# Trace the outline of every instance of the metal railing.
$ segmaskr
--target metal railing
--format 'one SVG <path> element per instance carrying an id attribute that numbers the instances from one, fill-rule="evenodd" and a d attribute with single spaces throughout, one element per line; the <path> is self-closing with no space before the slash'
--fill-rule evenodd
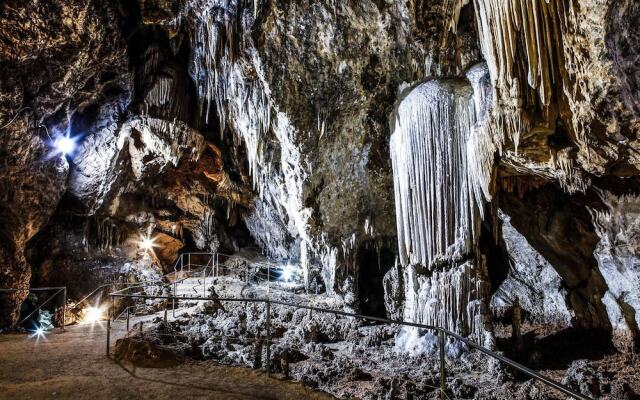
<path id="1" fill-rule="evenodd" d="M 206 296 L 206 281 L 208 277 L 219 277 L 224 275 L 225 270 L 220 263 L 220 256 L 227 258 L 234 256 L 228 254 L 217 252 L 193 252 L 189 253 L 182 253 L 174 263 L 173 272 L 166 275 L 166 278 L 174 274 L 174 294 L 177 294 L 179 283 L 184 282 L 187 278 L 196 276 L 202 278 L 203 290 L 203 296 Z M 270 263 L 252 261 L 247 263 L 245 274 L 245 283 L 250 285 L 252 278 L 259 282 L 263 282 L 267 284 L 267 291 L 271 291 L 271 285 L 279 280 L 273 278 L 274 271 L 279 271 L 281 276 L 284 272 L 284 268 L 275 266 Z M 194 258 L 199 259 L 204 256 L 208 258 L 204 264 L 192 261 Z M 300 284 L 298 277 L 293 277 L 287 283 Z M 184 278 L 176 279 L 181 276 Z M 260 271 L 265 269 L 266 272 Z"/>
<path id="2" fill-rule="evenodd" d="M 266 316 L 266 373 L 270 374 L 270 344 L 274 343 L 271 338 L 271 304 L 298 309 L 303 309 L 357 319 L 387 324 L 405 326 L 434 331 L 438 332 L 439 350 L 440 398 L 444 400 L 446 393 L 445 337 L 450 337 L 460 341 L 470 347 L 492 358 L 502 362 L 534 379 L 575 399 L 584 400 L 592 400 L 588 397 L 574 391 L 558 382 L 526 367 L 504 356 L 486 348 L 472 341 L 444 328 L 416 323 L 358 314 L 285 302 L 276 300 L 249 298 L 223 298 L 201 297 L 189 297 L 188 300 L 201 301 L 215 300 L 221 302 L 264 303 Z M 109 295 L 113 302 L 116 297 L 136 299 L 185 300 L 185 298 L 179 298 L 175 296 L 155 296 L 114 292 Z M 110 357 L 111 325 L 109 317 L 107 325 L 106 354 Z"/>
<path id="3" fill-rule="evenodd" d="M 42 287 L 40 288 L 29 288 L 25 289 L 7 288 L 0 288 L 0 293 L 15 292 L 33 292 L 52 291 L 56 291 L 48 297 L 41 303 L 31 312 L 25 317 L 20 320 L 16 325 L 17 326 L 21 325 L 30 318 L 37 312 L 38 312 L 47 304 L 52 300 L 62 293 L 62 323 L 60 327 L 64 332 L 65 328 L 66 322 L 66 317 L 67 287 Z"/>

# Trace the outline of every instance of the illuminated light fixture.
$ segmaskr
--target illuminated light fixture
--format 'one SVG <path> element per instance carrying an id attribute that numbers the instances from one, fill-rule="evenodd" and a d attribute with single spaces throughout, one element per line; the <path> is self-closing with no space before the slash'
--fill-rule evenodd
<path id="1" fill-rule="evenodd" d="M 293 272 L 293 267 L 290 265 L 285 265 L 282 270 L 281 279 L 286 282 L 288 282 L 292 280 L 294 271 Z"/>
<path id="2" fill-rule="evenodd" d="M 76 138 L 72 138 L 69 134 L 58 138 L 54 143 L 55 147 L 63 156 L 71 153 L 75 150 L 76 144 Z"/>
<path id="3" fill-rule="evenodd" d="M 144 237 L 143 235 L 139 243 L 140 247 L 146 251 L 151 251 L 154 247 L 158 247 L 157 246 L 154 239 L 148 236 Z"/>
<path id="4" fill-rule="evenodd" d="M 85 314 L 83 320 L 83 322 L 88 323 L 96 323 L 100 321 L 102 319 L 103 315 L 103 310 L 100 308 L 91 306 L 86 309 Z"/>
<path id="5" fill-rule="evenodd" d="M 37 327 L 33 332 L 31 336 L 29 337 L 34 338 L 37 340 L 46 338 L 46 331 L 45 329 L 41 327 Z"/>

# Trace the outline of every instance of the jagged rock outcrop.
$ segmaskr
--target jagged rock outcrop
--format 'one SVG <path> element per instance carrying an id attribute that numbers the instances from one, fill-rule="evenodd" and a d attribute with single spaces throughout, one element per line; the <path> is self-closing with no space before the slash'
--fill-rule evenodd
<path id="1" fill-rule="evenodd" d="M 623 351 L 627 351 L 632 347 L 640 342 L 640 202 L 640 198 L 635 195 L 627 195 L 617 196 L 609 192 L 601 194 L 606 207 L 600 211 L 596 210 L 592 212 L 596 232 L 600 238 L 594 253 L 599 269 L 608 287 L 603 299 L 613 330 L 614 343 Z"/>
<path id="2" fill-rule="evenodd" d="M 572 314 L 566 303 L 567 294 L 562 284 L 562 279 L 549 262 L 528 243 L 527 239 L 518 232 L 510 223 L 510 217 L 500 211 L 501 230 L 507 252 L 510 257 L 508 275 L 493 295 L 491 301 L 491 306 L 493 313 L 499 315 L 510 312 L 513 306 L 517 302 L 527 314 L 529 320 L 536 323 L 564 328 L 571 326 Z"/>
<path id="3" fill-rule="evenodd" d="M 558 187 L 548 185 L 539 189 L 529 191 L 522 199 L 515 195 L 501 195 L 500 200 L 500 207 L 510 218 L 511 225 L 526 238 L 529 244 L 550 263 L 562 278 L 562 285 L 567 292 L 567 304 L 573 313 L 573 326 L 608 329 L 609 323 L 602 300 L 606 290 L 606 284 L 594 257 L 594 252 L 599 239 L 595 231 L 589 212 L 584 203 L 565 193 Z"/>

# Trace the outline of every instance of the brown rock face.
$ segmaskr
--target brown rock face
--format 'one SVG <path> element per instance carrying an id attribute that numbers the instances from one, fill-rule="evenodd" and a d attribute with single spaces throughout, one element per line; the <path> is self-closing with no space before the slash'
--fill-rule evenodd
<path id="1" fill-rule="evenodd" d="M 126 73 L 126 62 L 114 11 L 105 2 L 90 2 L 72 1 L 56 3 L 45 1 L 35 1 L 25 5 L 14 0 L 0 4 L 0 23 L 2 27 L 0 43 L 0 120 L 3 167 L 0 171 L 0 186 L 2 190 L 0 201 L 0 235 L 2 239 L 0 255 L 0 287 L 25 288 L 29 286 L 30 270 L 24 256 L 25 243 L 38 232 L 51 216 L 64 191 L 69 166 L 64 157 L 55 151 L 53 144 L 56 139 L 66 134 L 70 116 L 83 102 L 97 102 L 112 75 Z M 0 296 L 0 326 L 14 323 L 18 317 L 16 309 L 26 294 Z"/>
<path id="2" fill-rule="evenodd" d="M 144 339 L 143 337 L 128 337 L 117 341 L 115 345 L 115 359 L 121 362 L 128 362 L 136 366 L 144 368 L 166 368 L 181 364 L 184 360 L 180 353 Z"/>

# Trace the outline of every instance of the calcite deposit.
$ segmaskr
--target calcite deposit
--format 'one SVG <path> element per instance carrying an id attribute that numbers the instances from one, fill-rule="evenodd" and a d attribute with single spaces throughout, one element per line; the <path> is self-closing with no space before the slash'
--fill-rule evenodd
<path id="1" fill-rule="evenodd" d="M 249 254 L 267 258 L 280 272 L 273 279 L 295 276 L 308 301 L 346 311 L 442 326 L 532 365 L 547 351 L 581 337 L 605 338 L 594 347 L 600 359 L 637 349 L 640 342 L 640 33 L 640 6 L 636 0 L 318 0 L 87 0 L 6 0 L 0 8 L 0 288 L 26 289 L 38 286 L 66 286 L 73 302 L 105 283 L 167 278 L 185 253 Z M 365 354 L 370 340 L 388 347 L 375 356 L 382 371 L 399 362 L 389 349 L 420 358 L 433 339 L 425 333 L 348 326 L 339 323 L 324 335 L 346 343 L 339 354 Z M 339 374 L 340 364 L 321 346 L 294 356 L 290 373 L 343 397 L 388 391 L 405 397 L 415 392 L 401 380 L 379 380 L 361 364 L 350 369 L 347 381 L 376 382 L 355 391 L 338 391 L 308 360 L 320 356 Z M 14 328 L 32 302 L 24 291 L 0 294 L 0 329 Z M 200 332 L 198 356 L 248 363 L 246 347 L 232 351 Z M 239 310 L 184 321 L 193 333 L 210 322 L 235 325 Z M 473 397 L 481 383 L 461 380 L 457 397 Z M 304 324 L 323 323 L 301 315 L 286 317 Z M 571 374 L 583 376 L 591 367 L 577 363 Z M 567 344 L 568 360 L 583 358 Z M 303 342 L 316 332 L 297 332 Z M 526 329 L 519 340 L 512 326 Z M 403 372 L 420 364 L 408 360 Z M 430 375 L 415 385 L 429 386 Z M 242 297 L 249 288 L 228 294 Z M 500 379 L 515 380 L 504 371 Z"/>

